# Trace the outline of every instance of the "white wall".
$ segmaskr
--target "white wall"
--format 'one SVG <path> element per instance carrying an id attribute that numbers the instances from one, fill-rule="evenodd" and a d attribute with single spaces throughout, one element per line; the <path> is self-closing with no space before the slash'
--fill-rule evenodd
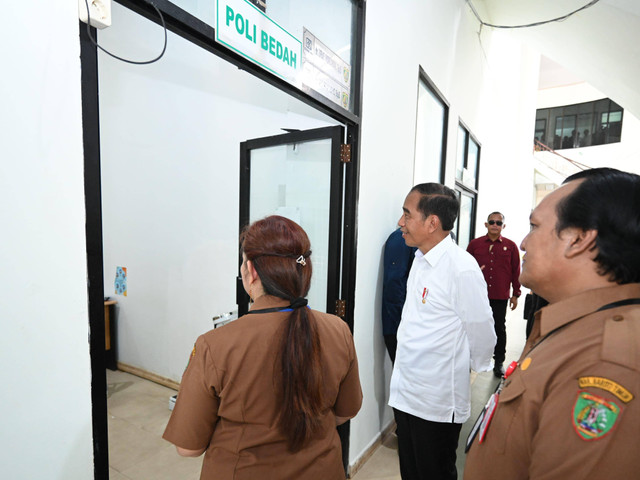
<path id="1" fill-rule="evenodd" d="M 522 28 L 513 30 L 514 37 L 527 42 L 541 53 L 570 70 L 603 92 L 610 98 L 636 115 L 640 115 L 640 96 L 636 81 L 640 75 L 640 64 L 637 60 L 640 50 L 639 34 L 640 28 L 640 3 L 632 0 L 603 0 L 561 22 L 553 22 L 534 28 Z M 559 17 L 590 3 L 582 0 L 540 0 L 533 2 L 526 0 L 482 0 L 492 16 L 480 13 L 483 20 L 499 25 L 521 25 Z"/>
<path id="2" fill-rule="evenodd" d="M 3 101 L 0 135 L 3 151 L 0 167 L 0 268 L 2 272 L 2 293 L 0 297 L 0 356 L 2 393 L 0 397 L 0 477 L 6 479 L 20 478 L 85 480 L 93 477 L 93 466 L 86 264 L 79 37 L 77 3 L 60 0 L 40 3 L 18 2 L 4 9 L 0 25 L 2 36 L 0 51 L 4 67 L 0 80 Z"/>
<path id="3" fill-rule="evenodd" d="M 335 123 L 272 87 L 176 35 L 169 33 L 167 53 L 159 62 L 146 66 L 130 66 L 100 53 L 99 60 L 105 295 L 117 300 L 118 341 L 118 361 L 179 381 L 196 337 L 213 328 L 212 317 L 235 309 L 238 253 L 239 143 L 248 139 L 285 133 L 281 128 L 308 129 Z M 154 57 L 161 47 L 162 28 L 117 4 L 113 4 L 113 26 L 99 34 L 100 44 L 119 55 L 138 60 Z M 115 266 L 128 267 L 128 296 L 114 295 Z M 274 181 L 282 183 L 281 172 L 273 171 Z"/>
<path id="4" fill-rule="evenodd" d="M 351 425 L 350 463 L 354 463 L 376 439 L 380 431 L 391 422 L 392 414 L 387 404 L 390 365 L 382 340 L 380 313 L 382 244 L 396 225 L 404 198 L 412 186 L 418 71 L 420 64 L 450 105 L 446 184 L 454 186 L 457 125 L 460 118 L 482 144 L 478 214 L 480 218 L 486 216 L 485 210 L 497 207 L 505 210 L 517 241 L 528 222 L 532 178 L 531 143 L 535 113 L 535 95 L 538 78 L 538 56 L 528 51 L 509 35 L 483 30 L 481 44 L 478 38 L 478 24 L 464 1 L 428 2 L 415 0 L 402 3 L 402 7 L 389 8 L 389 2 L 367 1 L 360 192 L 358 211 L 358 253 L 355 316 L 355 342 L 361 365 L 360 375 L 364 393 L 363 408 Z"/>
<path id="5" fill-rule="evenodd" d="M 487 234 L 484 225 L 489 212 L 500 211 L 506 216 L 504 235 L 519 244 L 529 231 L 529 216 L 532 206 L 533 177 L 532 142 L 535 120 L 536 98 L 540 57 L 537 53 L 522 45 L 511 32 L 499 30 L 492 33 L 492 49 L 487 54 L 489 65 L 489 78 L 485 90 L 481 92 L 481 110 L 483 118 L 478 122 L 482 146 L 476 230 L 476 236 Z"/>

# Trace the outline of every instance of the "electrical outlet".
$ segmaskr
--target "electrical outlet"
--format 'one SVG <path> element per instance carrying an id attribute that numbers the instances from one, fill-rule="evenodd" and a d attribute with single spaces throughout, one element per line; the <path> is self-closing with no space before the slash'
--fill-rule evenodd
<path id="1" fill-rule="evenodd" d="M 111 0 L 78 0 L 79 18 L 82 22 L 87 23 L 87 2 L 89 7 L 90 25 L 99 29 L 103 29 L 111 25 Z"/>

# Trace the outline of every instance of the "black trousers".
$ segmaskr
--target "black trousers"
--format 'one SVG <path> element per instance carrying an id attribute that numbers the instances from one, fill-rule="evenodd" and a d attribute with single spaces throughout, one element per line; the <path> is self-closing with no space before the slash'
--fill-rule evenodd
<path id="1" fill-rule="evenodd" d="M 507 337 L 506 332 L 506 313 L 508 300 L 494 300 L 490 299 L 490 304 L 493 314 L 495 331 L 497 339 L 494 351 L 494 360 L 496 365 L 501 365 L 505 361 Z"/>
<path id="2" fill-rule="evenodd" d="M 397 345 L 397 336 L 394 334 L 390 334 L 388 335 L 384 335 L 384 339 L 385 345 L 391 360 L 394 364 L 396 355 Z"/>
<path id="3" fill-rule="evenodd" d="M 456 451 L 462 424 L 431 422 L 401 411 L 394 408 L 394 415 L 397 423 L 398 453 L 402 480 L 457 480 L 456 457 Z"/>

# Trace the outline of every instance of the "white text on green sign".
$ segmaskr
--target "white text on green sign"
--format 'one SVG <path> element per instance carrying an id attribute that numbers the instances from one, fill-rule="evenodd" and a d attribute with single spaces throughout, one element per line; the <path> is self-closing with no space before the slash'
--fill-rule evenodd
<path id="1" fill-rule="evenodd" d="M 245 0 L 217 0 L 216 40 L 224 44 L 268 70 L 296 84 L 301 61 L 301 42 L 286 31 L 253 5 Z"/>

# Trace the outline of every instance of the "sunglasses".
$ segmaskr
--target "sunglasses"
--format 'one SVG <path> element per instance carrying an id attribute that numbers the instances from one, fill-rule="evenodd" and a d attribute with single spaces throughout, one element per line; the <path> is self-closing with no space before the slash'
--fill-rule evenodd
<path id="1" fill-rule="evenodd" d="M 488 220 L 487 224 L 492 225 L 497 224 L 498 226 L 502 226 L 503 224 L 503 222 L 502 221 Z"/>

